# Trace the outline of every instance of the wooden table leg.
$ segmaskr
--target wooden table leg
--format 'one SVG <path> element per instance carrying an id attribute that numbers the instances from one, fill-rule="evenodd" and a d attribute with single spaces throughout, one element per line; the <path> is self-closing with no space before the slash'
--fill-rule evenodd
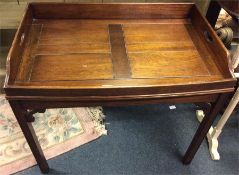
<path id="1" fill-rule="evenodd" d="M 49 168 L 46 160 L 40 145 L 39 143 L 33 127 L 31 123 L 26 117 L 27 113 L 27 110 L 22 108 L 20 104 L 16 101 L 9 101 L 11 107 L 19 124 L 26 139 L 33 154 L 37 162 L 42 173 L 47 173 L 49 172 Z"/>
<path id="2" fill-rule="evenodd" d="M 227 98 L 229 94 L 227 93 L 225 94 L 221 94 L 216 102 L 217 103 L 214 103 L 209 114 L 205 116 L 198 129 L 197 130 L 196 134 L 195 134 L 193 139 L 184 156 L 182 161 L 183 161 L 184 164 L 189 164 L 192 160 L 202 142 L 209 130 L 213 122 L 217 115 L 220 111 L 225 103 Z"/>

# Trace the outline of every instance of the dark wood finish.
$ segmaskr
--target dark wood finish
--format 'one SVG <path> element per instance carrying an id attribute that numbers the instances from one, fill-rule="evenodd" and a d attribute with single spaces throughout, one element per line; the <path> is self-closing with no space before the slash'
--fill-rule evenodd
<path id="1" fill-rule="evenodd" d="M 229 0 L 231 1 L 225 0 L 222 0 L 218 1 L 218 2 L 222 8 L 226 10 L 229 14 L 230 15 L 233 17 L 238 19 L 239 21 L 239 4 L 238 0 Z"/>
<path id="2" fill-rule="evenodd" d="M 212 51 L 213 51 L 214 57 L 218 58 L 216 59 L 215 60 L 217 65 L 225 65 L 223 66 L 219 66 L 220 70 L 224 72 L 225 76 L 227 76 L 231 77 L 231 74 L 233 71 L 232 65 L 230 63 L 230 54 L 215 32 L 214 31 L 214 30 L 207 21 L 205 17 L 200 18 L 199 16 L 201 16 L 199 10 L 193 10 L 191 14 L 192 22 L 193 24 L 196 28 L 197 33 L 200 37 L 204 43 L 204 45 Z M 197 8 L 196 6 L 192 8 Z M 228 67 L 229 69 L 231 71 L 228 71 Z"/>
<path id="3" fill-rule="evenodd" d="M 209 7 L 206 14 L 206 17 L 209 22 L 213 28 L 215 27 L 221 8 L 222 8 L 228 12 L 232 17 L 238 20 L 239 20 L 239 4 L 238 0 L 232 0 L 228 1 L 224 0 L 215 0 L 210 2 Z"/>
<path id="4" fill-rule="evenodd" d="M 42 109 L 62 107 L 91 106 L 107 106 L 138 105 L 158 103 L 215 102 L 220 95 L 220 98 L 226 93 L 233 92 L 236 81 L 229 68 L 227 51 L 206 20 L 193 3 L 169 4 L 78 4 L 54 3 L 31 3 L 28 7 L 25 15 L 16 35 L 7 60 L 7 75 L 4 87 L 7 99 L 9 99 L 16 114 L 23 109 L 28 111 L 28 119 L 20 120 L 23 129 L 30 130 L 27 121 L 34 121 L 30 116 L 37 109 Z M 213 108 L 210 114 L 201 125 L 184 159 L 189 163 L 198 149 L 212 119 L 216 116 L 217 110 Z M 45 170 L 46 164 L 33 132 L 29 132 L 26 138 L 31 145 L 34 155 L 43 171 Z M 23 114 L 16 118 L 22 118 Z"/>
<path id="5" fill-rule="evenodd" d="M 41 108 L 60 108 L 73 107 L 86 106 L 84 107 L 91 106 L 99 106 L 99 105 L 112 107 L 110 106 L 126 106 L 135 105 L 154 104 L 158 104 L 165 103 L 169 104 L 184 103 L 203 102 L 207 101 L 208 102 L 213 102 L 217 100 L 218 95 L 214 94 L 216 95 L 203 95 L 193 96 L 175 97 L 171 97 L 171 98 L 167 97 L 165 98 L 161 97 L 153 96 L 150 98 L 143 99 L 141 98 L 136 98 L 133 100 L 126 99 L 118 100 L 104 100 L 92 101 L 94 100 L 88 101 L 80 101 L 76 98 L 72 100 L 70 97 L 70 99 L 54 98 L 50 99 L 40 98 L 37 100 L 32 100 L 32 99 L 21 101 L 23 100 L 19 100 L 22 106 L 26 108 L 37 108 L 41 105 Z"/>
<path id="6" fill-rule="evenodd" d="M 217 1 L 211 1 L 208 8 L 206 15 L 206 17 L 208 21 L 214 29 L 215 26 L 220 12 L 221 8 L 221 7 Z"/>
<path id="7" fill-rule="evenodd" d="M 34 122 L 35 120 L 34 116 L 33 115 L 33 114 L 38 113 L 43 113 L 47 110 L 45 109 L 34 109 L 30 110 L 28 106 L 27 114 L 26 112 L 25 117 L 28 123 L 29 122 Z"/>
<path id="8" fill-rule="evenodd" d="M 183 163 L 185 164 L 189 164 L 193 158 L 198 149 L 201 144 L 203 140 L 206 136 L 208 132 L 209 129 L 213 123 L 217 115 L 220 111 L 226 102 L 226 98 L 227 99 L 229 94 L 223 94 L 219 96 L 217 101 L 216 102 L 212 107 L 210 113 L 207 114 L 203 119 L 195 135 L 194 136 L 192 141 L 185 154 L 183 158 Z"/>
<path id="9" fill-rule="evenodd" d="M 25 39 L 26 39 L 29 33 L 29 28 L 31 25 L 33 19 L 32 12 L 32 11 L 28 9 L 24 15 L 19 27 L 17 31 L 10 50 L 9 53 L 7 60 L 8 60 L 10 61 L 7 61 L 6 70 L 7 79 L 9 79 L 9 82 L 15 81 L 14 80 L 17 73 L 19 64 L 20 64 L 23 53 L 22 51 L 23 51 L 26 45 Z M 10 66 L 11 68 L 11 74 L 10 71 Z M 9 60 L 11 59 L 11 61 Z"/>
<path id="10" fill-rule="evenodd" d="M 31 6 L 34 12 L 34 17 L 38 19 L 153 19 L 164 18 L 168 19 L 177 18 L 186 18 L 190 10 L 193 5 L 192 3 L 187 3 L 178 4 L 176 3 L 162 4 L 153 3 L 155 4 L 145 3 L 140 3 L 136 5 L 135 3 L 117 4 L 118 3 L 110 4 L 100 4 L 102 5 L 94 4 L 80 4 L 70 3 L 62 5 L 61 3 L 32 3 Z M 58 13 L 63 12 L 65 13 Z"/>
<path id="11" fill-rule="evenodd" d="M 109 27 L 109 35 L 110 39 L 111 51 L 114 75 L 114 78 L 118 79 L 119 78 L 130 78 L 131 76 L 131 74 L 128 60 L 125 46 L 124 35 L 122 28 L 123 27 L 119 24 L 113 24 L 115 25 L 110 24 Z"/>
<path id="12" fill-rule="evenodd" d="M 12 101 L 10 100 L 9 102 L 12 109 L 18 122 L 23 133 L 33 154 L 37 162 L 42 173 L 46 173 L 49 172 L 49 168 L 46 160 L 40 145 L 39 143 L 33 127 L 31 123 L 27 121 L 26 117 L 27 113 L 27 110 L 22 107 L 17 101 Z"/>

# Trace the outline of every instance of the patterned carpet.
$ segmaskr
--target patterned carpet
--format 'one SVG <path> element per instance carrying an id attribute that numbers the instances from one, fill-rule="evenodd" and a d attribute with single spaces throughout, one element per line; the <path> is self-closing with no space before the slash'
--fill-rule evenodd
<path id="1" fill-rule="evenodd" d="M 36 132 L 39 141 L 44 151 L 46 158 L 49 159 L 93 140 L 106 133 L 105 127 L 102 123 L 104 116 L 101 108 L 72 108 L 50 109 L 43 113 L 39 113 L 35 114 L 35 122 L 33 122 L 33 126 Z M 0 169 L 1 175 L 14 173 L 32 166 L 36 164 L 33 156 L 10 107 L 6 99 L 1 94 L 0 99 Z"/>

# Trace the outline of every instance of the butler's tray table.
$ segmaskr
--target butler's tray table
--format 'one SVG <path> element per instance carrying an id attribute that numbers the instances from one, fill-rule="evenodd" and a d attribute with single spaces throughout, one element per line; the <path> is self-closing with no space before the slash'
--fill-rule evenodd
<path id="1" fill-rule="evenodd" d="M 33 113 L 42 112 L 48 108 L 87 106 L 108 106 L 131 105 L 158 103 L 173 103 L 212 102 L 213 106 L 210 113 L 203 119 L 183 159 L 183 164 L 189 164 L 198 149 L 208 130 L 225 100 L 224 99 L 229 93 L 233 92 L 236 81 L 232 74 L 228 62 L 228 53 L 206 20 L 201 14 L 195 5 L 191 3 L 169 4 L 158 3 L 154 4 L 84 4 L 52 3 L 30 3 L 17 32 L 7 60 L 7 74 L 5 84 L 6 95 L 34 156 L 42 172 L 48 172 L 48 165 L 31 124 L 34 120 Z"/>

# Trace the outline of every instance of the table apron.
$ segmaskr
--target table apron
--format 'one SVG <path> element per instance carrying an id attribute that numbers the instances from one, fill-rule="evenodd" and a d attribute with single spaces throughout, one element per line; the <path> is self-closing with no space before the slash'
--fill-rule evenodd
<path id="1" fill-rule="evenodd" d="M 207 102 L 215 102 L 217 99 L 219 94 L 212 94 L 208 95 L 199 95 L 179 97 L 152 98 L 148 98 L 142 99 L 138 98 L 132 99 L 123 99 L 119 100 L 115 99 L 105 100 L 106 99 L 98 100 L 81 100 L 76 98 L 72 100 L 61 99 L 60 98 L 52 100 L 40 99 L 17 99 L 19 100 L 13 99 L 8 99 L 11 101 L 17 101 L 26 109 L 33 109 L 38 108 L 36 109 L 63 108 L 78 107 L 99 106 L 127 106 L 134 105 L 155 104 L 160 104 L 164 103 L 168 104 L 185 103 Z"/>

